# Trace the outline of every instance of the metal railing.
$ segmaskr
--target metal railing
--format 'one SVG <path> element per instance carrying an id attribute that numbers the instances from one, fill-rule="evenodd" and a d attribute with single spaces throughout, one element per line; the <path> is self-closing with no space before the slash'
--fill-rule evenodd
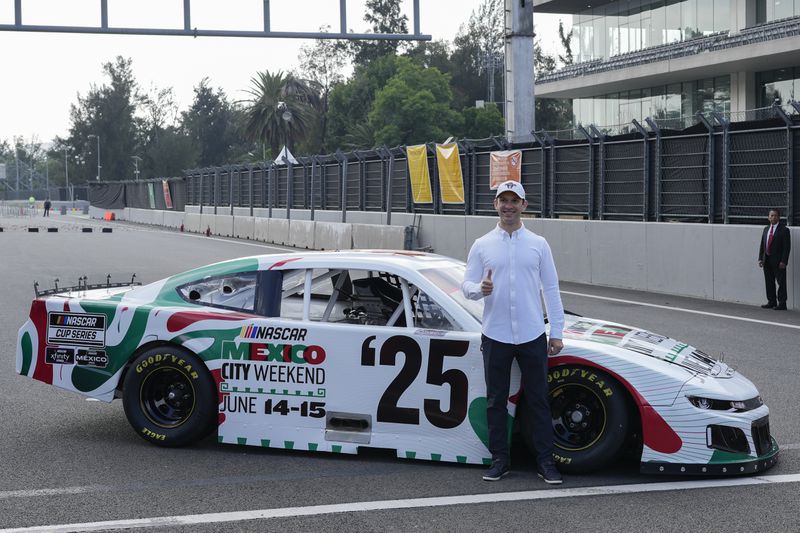
<path id="1" fill-rule="evenodd" d="M 799 222 L 795 210 L 798 188 L 795 162 L 800 152 L 800 104 L 793 103 L 791 114 L 779 106 L 770 107 L 772 119 L 753 122 L 731 122 L 724 114 L 697 115 L 697 124 L 681 131 L 662 128 L 657 120 L 633 121 L 628 134 L 610 136 L 594 125 L 579 128 L 570 139 L 556 139 L 548 132 L 535 132 L 535 142 L 514 146 L 522 151 L 521 181 L 526 188 L 529 205 L 527 212 L 536 216 L 592 219 L 726 223 L 761 223 L 770 207 L 779 207 L 791 225 Z M 186 204 L 200 206 L 203 212 L 232 213 L 235 207 L 266 210 L 269 217 L 276 208 L 290 214 L 292 210 L 322 210 L 339 211 L 344 222 L 349 211 L 386 212 L 390 220 L 392 212 L 476 215 L 494 215 L 494 192 L 489 189 L 490 155 L 493 151 L 512 148 L 504 138 L 458 141 L 465 195 L 463 204 L 442 204 L 434 144 L 429 145 L 427 159 L 433 195 L 432 203 L 414 203 L 412 199 L 405 146 L 298 158 L 298 164 L 279 165 L 272 161 L 257 164 L 198 169 L 186 172 Z"/>

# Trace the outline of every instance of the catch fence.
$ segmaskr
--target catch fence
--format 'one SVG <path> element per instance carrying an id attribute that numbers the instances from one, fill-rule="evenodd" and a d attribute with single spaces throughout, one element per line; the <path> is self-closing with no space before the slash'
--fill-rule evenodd
<path id="1" fill-rule="evenodd" d="M 725 223 L 762 223 L 769 208 L 778 207 L 789 224 L 797 224 L 798 179 L 796 173 L 800 141 L 800 108 L 797 103 L 791 113 L 778 106 L 768 109 L 769 118 L 757 121 L 733 122 L 721 114 L 697 115 L 698 123 L 682 131 L 663 129 L 656 120 L 634 121 L 626 134 L 610 136 L 594 126 L 578 128 L 569 139 L 555 138 L 546 132 L 535 133 L 535 142 L 512 146 L 503 138 L 458 141 L 464 188 L 463 203 L 443 203 L 434 143 L 427 146 L 427 161 L 432 191 L 432 203 L 413 202 L 405 147 L 387 148 L 297 158 L 298 164 L 265 163 L 197 169 L 186 172 L 185 204 L 216 210 L 236 207 L 272 209 L 294 210 L 331 210 L 340 211 L 343 222 L 351 211 L 395 212 L 476 215 L 494 215 L 494 192 L 489 188 L 490 154 L 497 150 L 521 149 L 521 182 L 526 188 L 529 205 L 527 212 L 540 217 L 588 219 Z"/>

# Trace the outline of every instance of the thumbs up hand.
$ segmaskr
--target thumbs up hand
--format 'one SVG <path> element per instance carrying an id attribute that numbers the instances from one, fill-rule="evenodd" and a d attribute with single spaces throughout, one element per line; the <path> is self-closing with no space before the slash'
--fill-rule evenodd
<path id="1" fill-rule="evenodd" d="M 491 294 L 493 290 L 492 274 L 492 270 L 490 269 L 487 274 L 486 278 L 481 281 L 481 289 L 483 296 L 487 296 Z"/>

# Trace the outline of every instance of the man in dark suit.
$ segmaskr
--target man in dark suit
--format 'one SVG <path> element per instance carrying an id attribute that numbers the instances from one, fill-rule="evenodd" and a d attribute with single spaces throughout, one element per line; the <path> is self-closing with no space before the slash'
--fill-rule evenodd
<path id="1" fill-rule="evenodd" d="M 764 228 L 759 246 L 758 265 L 763 269 L 766 288 L 767 303 L 761 306 L 766 309 L 786 310 L 787 289 L 786 284 L 786 269 L 788 264 L 790 249 L 790 233 L 787 227 L 780 223 L 780 211 L 776 207 L 769 210 L 768 220 L 770 224 Z M 776 281 L 778 286 L 776 300 Z"/>

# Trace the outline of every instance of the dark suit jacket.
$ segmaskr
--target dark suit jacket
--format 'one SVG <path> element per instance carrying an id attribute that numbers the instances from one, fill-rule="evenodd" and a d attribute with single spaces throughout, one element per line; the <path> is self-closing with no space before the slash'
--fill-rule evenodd
<path id="1" fill-rule="evenodd" d="M 766 243 L 767 235 L 770 227 L 768 224 L 763 230 L 759 245 L 759 251 L 758 260 L 771 263 L 769 264 L 775 266 L 782 262 L 788 266 L 790 251 L 790 233 L 788 228 L 784 224 L 779 223 L 776 228 L 773 238 L 770 255 L 766 255 Z"/>

